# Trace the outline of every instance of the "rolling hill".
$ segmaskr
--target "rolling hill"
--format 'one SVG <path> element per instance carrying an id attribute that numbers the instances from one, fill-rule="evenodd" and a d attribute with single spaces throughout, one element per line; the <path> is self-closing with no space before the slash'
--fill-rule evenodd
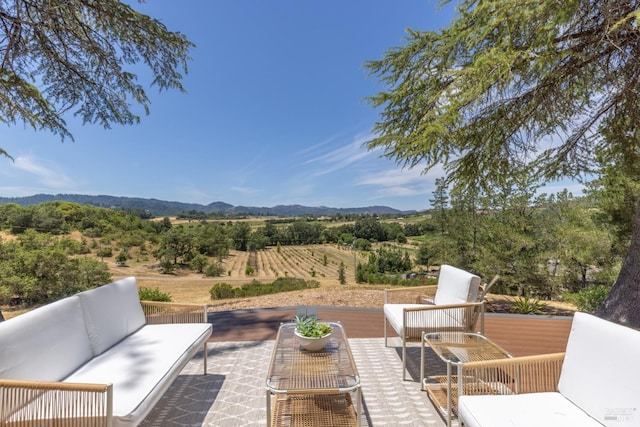
<path id="1" fill-rule="evenodd" d="M 253 215 L 295 216 L 304 215 L 312 215 L 319 216 L 323 215 L 352 214 L 402 215 L 412 213 L 416 211 L 403 211 L 385 206 L 376 206 L 345 208 L 336 208 L 321 206 L 314 207 L 299 205 L 279 205 L 272 207 L 234 206 L 230 204 L 218 201 L 206 205 L 173 201 L 165 201 L 151 198 L 151 199 L 101 195 L 58 194 L 54 195 L 41 194 L 31 196 L 21 197 L 0 197 L 0 204 L 14 203 L 22 206 L 26 206 L 54 201 L 64 201 L 101 207 L 129 210 L 143 210 L 148 212 L 153 216 L 172 216 L 183 212 L 194 211 L 227 215 L 236 215 L 240 214 Z"/>

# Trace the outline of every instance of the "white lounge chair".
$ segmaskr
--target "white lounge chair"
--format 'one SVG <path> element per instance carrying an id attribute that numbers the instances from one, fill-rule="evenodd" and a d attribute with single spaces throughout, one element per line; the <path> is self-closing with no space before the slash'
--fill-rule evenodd
<path id="1" fill-rule="evenodd" d="M 481 319 L 481 333 L 484 329 L 484 301 L 478 301 L 478 291 L 480 284 L 480 277 L 461 269 L 448 265 L 441 265 L 437 286 L 427 286 L 390 289 L 385 289 L 384 306 L 384 326 L 385 346 L 388 346 L 387 325 L 391 326 L 402 339 L 403 380 L 406 379 L 406 347 L 408 342 L 419 342 L 423 331 L 430 332 L 450 331 L 475 332 L 478 319 Z"/>

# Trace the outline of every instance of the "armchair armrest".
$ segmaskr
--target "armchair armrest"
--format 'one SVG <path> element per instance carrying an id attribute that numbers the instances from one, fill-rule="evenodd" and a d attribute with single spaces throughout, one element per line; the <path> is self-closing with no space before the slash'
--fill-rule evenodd
<path id="1" fill-rule="evenodd" d="M 467 303 L 440 305 L 428 305 L 404 307 L 403 312 L 405 331 L 406 337 L 411 340 L 417 340 L 421 339 L 422 331 L 428 331 L 432 332 L 443 331 L 455 331 L 474 332 L 479 318 L 481 322 L 480 331 L 484 333 L 484 302 L 469 302 Z"/>
<path id="2" fill-rule="evenodd" d="M 207 318 L 208 306 L 206 305 L 173 303 L 150 301 L 140 301 L 148 324 L 186 323 L 207 323 Z"/>
<path id="3" fill-rule="evenodd" d="M 437 285 L 430 285 L 428 286 L 405 287 L 399 288 L 385 289 L 384 298 L 384 304 L 403 303 L 420 303 L 424 300 L 433 299 L 437 290 Z"/>
<path id="4" fill-rule="evenodd" d="M 113 397 L 111 384 L 91 384 L 0 379 L 0 424 L 5 425 L 75 425 L 108 426 L 112 425 Z M 56 424 L 55 420 L 61 421 Z"/>
<path id="5" fill-rule="evenodd" d="M 557 353 L 475 362 L 463 363 L 461 373 L 462 377 L 464 394 L 518 394 L 556 391 L 565 353 Z"/>

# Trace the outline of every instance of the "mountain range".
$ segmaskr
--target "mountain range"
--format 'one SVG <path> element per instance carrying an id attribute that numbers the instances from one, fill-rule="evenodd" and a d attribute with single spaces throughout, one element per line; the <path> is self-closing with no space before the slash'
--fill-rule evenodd
<path id="1" fill-rule="evenodd" d="M 33 196 L 19 197 L 0 197 L 0 204 L 14 203 L 22 206 L 26 206 L 54 201 L 64 201 L 101 207 L 128 210 L 142 210 L 148 212 L 153 216 L 172 216 L 183 212 L 194 211 L 227 215 L 236 215 L 240 214 L 255 215 L 290 216 L 309 215 L 321 216 L 325 215 L 348 214 L 406 215 L 417 211 L 403 211 L 385 206 L 376 206 L 345 208 L 336 208 L 321 206 L 314 207 L 299 205 L 279 205 L 271 207 L 236 206 L 218 201 L 206 205 L 163 200 L 102 195 L 57 194 L 57 195 L 38 194 Z"/>

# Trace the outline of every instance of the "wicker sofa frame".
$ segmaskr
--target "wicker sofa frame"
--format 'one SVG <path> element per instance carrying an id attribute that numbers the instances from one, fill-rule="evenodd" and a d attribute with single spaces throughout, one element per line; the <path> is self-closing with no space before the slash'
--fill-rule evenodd
<path id="1" fill-rule="evenodd" d="M 183 324 L 202 324 L 202 333 L 197 332 L 201 337 L 187 348 L 181 349 L 183 356 L 173 362 L 172 370 L 165 373 L 166 379 L 160 386 L 160 391 L 148 393 L 145 402 L 138 402 L 143 409 L 134 416 L 129 417 L 125 414 L 114 415 L 114 393 L 118 392 L 111 383 L 91 383 L 59 381 L 38 381 L 38 372 L 27 372 L 28 379 L 14 378 L 0 378 L 0 425 L 19 426 L 48 426 L 65 427 L 69 426 L 86 427 L 106 427 L 126 425 L 137 425 L 158 401 L 164 391 L 177 376 L 187 361 L 191 359 L 198 349 L 203 348 L 204 370 L 203 374 L 207 373 L 207 350 L 206 341 L 211 333 L 211 325 L 207 323 L 207 306 L 143 301 L 139 301 L 144 317 L 144 325 L 156 325 L 177 324 L 178 329 Z M 27 313 L 1 323 L 0 327 L 17 326 L 21 316 L 27 316 Z M 46 315 L 42 320 L 42 328 L 56 328 L 55 319 L 49 325 Z M 23 346 L 25 352 L 39 351 L 35 348 L 27 348 L 30 343 L 37 347 L 37 342 L 31 343 L 27 340 Z M 11 359 L 12 355 L 5 353 L 0 348 L 0 361 Z M 7 340 L 7 335 L 0 334 L 0 341 Z M 67 347 L 66 351 L 72 354 L 76 349 Z M 10 348 L 9 342 L 0 342 L 0 346 L 6 345 Z M 13 355 L 22 349 L 12 348 Z M 77 322 L 84 321 L 78 318 Z"/>

